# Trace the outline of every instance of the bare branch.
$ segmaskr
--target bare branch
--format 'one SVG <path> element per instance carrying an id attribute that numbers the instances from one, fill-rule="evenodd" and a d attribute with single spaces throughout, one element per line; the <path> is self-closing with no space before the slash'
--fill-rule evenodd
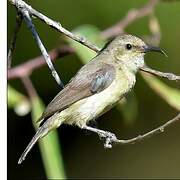
<path id="1" fill-rule="evenodd" d="M 180 122 L 180 112 L 177 116 L 167 122 L 161 126 L 152 130 L 153 131 L 150 131 L 142 135 L 138 135 L 137 137 L 125 140 L 120 140 L 115 137 L 111 139 L 106 139 L 104 140 L 110 144 L 114 144 L 113 143 L 121 145 L 134 144 L 138 142 L 142 141 L 153 136 L 154 135 L 161 133 L 162 133 L 166 130 L 165 129 L 174 124 L 178 122 L 179 120 Z M 104 147 L 108 148 L 106 146 Z M 103 144 L 105 145 L 107 144 Z M 111 149 L 111 146 L 110 147 Z"/>
<path id="2" fill-rule="evenodd" d="M 22 23 L 22 19 L 23 19 L 21 14 L 19 13 L 17 13 L 16 19 L 16 23 L 12 39 L 11 40 L 9 49 L 8 54 L 8 59 L 7 57 L 8 61 L 8 68 L 11 68 L 12 60 L 12 58 L 14 51 L 16 43 L 17 36 L 20 29 Z"/>
<path id="3" fill-rule="evenodd" d="M 180 112 L 177 116 L 167 122 L 161 126 L 157 128 L 152 130 L 153 131 L 149 131 L 149 132 L 142 135 L 140 135 L 134 138 L 126 140 L 119 140 L 116 142 L 114 143 L 123 144 L 121 145 L 129 144 L 133 144 L 140 141 L 144 140 L 151 137 L 152 136 L 156 134 L 163 133 L 166 128 L 174 124 L 174 123 L 178 123 L 176 122 L 180 121 Z"/>
<path id="4" fill-rule="evenodd" d="M 137 9 L 132 9 L 128 12 L 126 16 L 116 24 L 105 30 L 101 33 L 101 36 L 104 38 L 108 38 L 113 37 L 124 32 L 124 29 L 133 22 L 137 20 L 142 17 L 149 15 L 153 10 L 155 6 L 156 6 L 159 1 L 160 0 L 150 0 L 146 5 L 141 8 Z"/>
<path id="5" fill-rule="evenodd" d="M 30 78 L 28 77 L 30 76 L 25 76 L 21 78 L 21 80 L 28 94 L 28 95 L 30 98 L 31 100 L 33 97 L 37 97 L 37 93 L 34 87 Z"/>
<path id="6" fill-rule="evenodd" d="M 178 76 L 172 73 L 169 73 L 158 71 L 150 68 L 146 66 L 144 67 L 142 67 L 141 70 L 148 73 L 158 76 L 169 79 L 170 80 L 180 80 L 180 76 Z"/>
<path id="7" fill-rule="evenodd" d="M 40 68 L 41 67 L 46 65 L 46 63 L 43 56 L 38 56 L 38 57 L 31 59 L 27 60 L 26 62 L 19 65 L 15 67 L 8 70 L 8 80 L 13 79 L 26 77 L 24 76 L 30 76 L 30 75 L 32 72 L 33 71 Z M 48 52 L 48 53 L 50 57 L 52 62 L 61 57 L 65 56 L 74 52 L 74 51 L 71 47 L 65 46 L 59 48 L 55 48 Z"/>
<path id="8" fill-rule="evenodd" d="M 27 11 L 23 9 L 21 9 L 21 12 L 28 27 L 31 31 L 33 35 L 34 39 L 35 39 L 37 44 L 40 49 L 43 56 L 49 68 L 50 69 L 53 76 L 57 83 L 63 88 L 64 86 L 61 80 L 52 63 L 50 57 L 45 48 L 36 30 L 35 31 L 35 27 L 34 24 L 32 22 L 30 17 L 28 11 Z"/>
<path id="9" fill-rule="evenodd" d="M 149 42 L 151 45 L 152 43 L 156 45 L 159 45 L 161 37 L 161 35 L 160 26 L 157 18 L 152 14 L 151 17 L 149 25 L 150 30 L 152 34 L 149 38 L 149 40 L 147 36 L 146 38 L 146 41 L 150 41 Z M 145 66 L 141 68 L 141 72 L 142 71 L 158 76 L 169 79 L 170 80 L 176 80 L 176 81 L 180 80 L 180 76 L 178 76 L 172 73 L 161 72 L 150 68 L 146 66 Z"/>
<path id="10" fill-rule="evenodd" d="M 37 11 L 23 1 L 21 0 L 9 0 L 11 4 L 15 5 L 19 10 L 24 9 L 30 13 L 30 14 L 35 16 L 46 23 L 50 26 L 54 28 L 67 36 L 84 45 L 97 52 L 100 50 L 98 47 L 89 42 L 85 39 L 76 35 L 75 35 L 64 28 L 62 27 L 60 23 L 56 22 Z M 155 6 L 159 1 L 160 0 L 150 0 L 145 6 L 137 10 L 130 10 L 126 17 L 120 21 L 120 22 L 108 29 L 102 32 L 102 36 L 107 38 L 111 36 L 114 36 L 120 33 L 120 31 L 124 30 L 124 28 L 134 21 L 141 17 L 145 16 L 151 13 L 153 10 Z M 165 77 L 169 79 L 170 80 L 179 80 L 179 77 L 173 74 L 169 73 L 165 73 L 151 69 L 146 67 L 147 68 L 142 68 L 141 70 L 157 75 L 161 77 Z"/>
<path id="11" fill-rule="evenodd" d="M 24 1 L 20 0 L 10 0 L 8 1 L 19 9 L 25 9 L 29 14 L 34 16 L 38 18 L 42 21 L 44 22 L 48 25 L 60 32 L 64 34 L 74 40 L 80 43 L 97 52 L 101 49 L 97 47 L 97 46 L 90 42 L 85 38 L 74 34 L 62 27 L 62 25 L 60 23 L 53 20 L 39 12 L 34 9 L 26 3 Z"/>
<path id="12" fill-rule="evenodd" d="M 72 33 L 63 27 L 62 26 L 60 23 L 53 20 L 34 9 L 22 0 L 10 0 L 8 1 L 19 9 L 23 9 L 22 8 L 28 11 L 30 15 L 32 15 L 38 18 L 53 28 L 69 37 L 74 40 L 78 42 L 95 51 L 96 52 L 100 51 L 100 48 L 95 45 L 87 40 L 86 38 L 76 35 Z M 107 38 L 118 35 L 118 34 L 122 33 L 127 26 L 136 20 L 149 14 L 152 12 L 155 6 L 159 1 L 160 0 L 150 0 L 146 5 L 139 9 L 134 9 L 130 10 L 126 16 L 119 22 L 115 25 L 103 31 L 101 34 L 103 38 Z"/>

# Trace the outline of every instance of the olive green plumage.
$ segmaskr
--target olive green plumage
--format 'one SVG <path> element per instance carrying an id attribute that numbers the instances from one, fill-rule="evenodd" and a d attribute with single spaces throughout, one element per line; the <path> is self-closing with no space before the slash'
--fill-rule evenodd
<path id="1" fill-rule="evenodd" d="M 138 69 L 144 66 L 144 56 L 145 52 L 152 50 L 162 52 L 159 48 L 150 47 L 145 44 L 141 39 L 131 35 L 124 35 L 117 37 L 103 48 L 98 55 L 80 69 L 74 77 L 70 81 L 61 92 L 58 93 L 55 97 L 49 104 L 43 113 L 39 120 L 40 125 L 35 135 L 21 156 L 18 162 L 20 164 L 25 158 L 27 154 L 38 140 L 44 136 L 48 134 L 48 132 L 55 128 L 59 127 L 62 123 L 79 126 L 81 128 L 87 129 L 97 133 L 100 135 L 103 133 L 106 135 L 105 131 L 94 128 L 88 127 L 88 122 L 91 120 L 97 119 L 98 117 L 112 108 L 123 97 L 132 89 L 134 85 L 136 80 L 135 76 Z"/>

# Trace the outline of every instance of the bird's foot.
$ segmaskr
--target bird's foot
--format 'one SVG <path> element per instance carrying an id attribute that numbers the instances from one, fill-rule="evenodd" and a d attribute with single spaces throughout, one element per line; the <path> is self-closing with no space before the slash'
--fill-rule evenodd
<path id="1" fill-rule="evenodd" d="M 102 138 L 105 139 L 104 147 L 107 148 L 112 148 L 112 143 L 118 142 L 117 141 L 117 139 L 116 135 L 110 132 L 102 130 L 87 126 L 83 127 L 84 129 L 97 133 L 102 140 Z"/>
<path id="2" fill-rule="evenodd" d="M 102 132 L 98 134 L 100 138 L 101 138 L 105 139 L 104 148 L 112 148 L 112 143 L 113 143 L 117 141 L 116 135 L 110 132 L 106 131 Z"/>

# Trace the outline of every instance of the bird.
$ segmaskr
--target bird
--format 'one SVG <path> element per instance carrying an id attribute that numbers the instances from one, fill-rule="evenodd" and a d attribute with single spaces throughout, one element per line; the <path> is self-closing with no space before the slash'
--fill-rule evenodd
<path id="1" fill-rule="evenodd" d="M 94 120 L 111 109 L 134 87 L 136 80 L 136 75 L 139 69 L 145 66 L 144 56 L 147 52 L 154 51 L 164 54 L 166 53 L 158 47 L 154 47 L 145 43 L 141 38 L 128 34 L 124 34 L 116 37 L 105 45 L 96 56 L 83 66 L 80 69 L 76 74 L 48 105 L 37 122 L 39 122 L 39 126 L 34 136 L 24 151 L 19 159 L 18 164 L 21 164 L 25 159 L 28 153 L 39 139 L 47 135 L 51 130 L 58 128 L 62 124 L 74 125 L 92 132 L 97 133 L 101 137 L 103 137 L 107 140 L 105 144 L 107 148 L 112 148 L 111 142 L 117 138 L 113 133 L 89 126 L 88 123 Z"/>

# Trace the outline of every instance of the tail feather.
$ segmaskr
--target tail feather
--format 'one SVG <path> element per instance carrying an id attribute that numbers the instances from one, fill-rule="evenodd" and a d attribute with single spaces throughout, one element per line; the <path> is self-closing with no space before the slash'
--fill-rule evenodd
<path id="1" fill-rule="evenodd" d="M 19 159 L 18 164 L 19 164 L 23 163 L 21 162 L 24 161 L 27 155 L 32 148 L 39 139 L 47 134 L 49 130 L 47 129 L 49 128 L 45 127 L 41 126 L 42 127 L 39 127 L 36 133 L 26 148 Z"/>

